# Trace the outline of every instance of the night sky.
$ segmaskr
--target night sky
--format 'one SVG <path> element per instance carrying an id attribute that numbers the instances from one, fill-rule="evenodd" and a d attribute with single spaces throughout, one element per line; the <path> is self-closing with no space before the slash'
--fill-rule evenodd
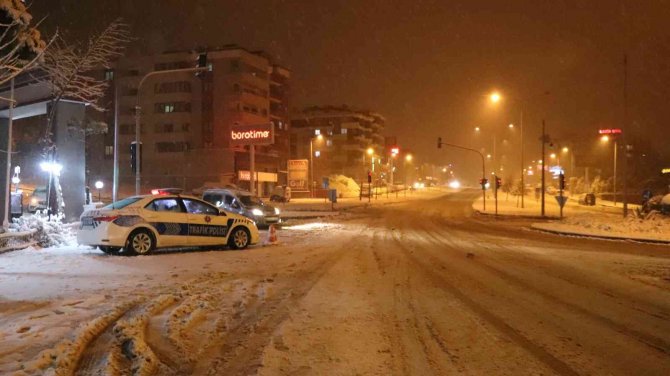
<path id="1" fill-rule="evenodd" d="M 235 43 L 253 50 L 265 50 L 293 71 L 293 106 L 344 104 L 375 110 L 387 117 L 387 134 L 399 136 L 400 144 L 425 157 L 438 157 L 441 163 L 454 156 L 438 154 L 434 141 L 439 134 L 447 141 L 470 144 L 473 126 L 501 129 L 510 122 L 517 122 L 519 110 L 524 110 L 528 154 L 538 153 L 540 121 L 546 119 L 550 134 L 556 139 L 595 138 L 598 127 L 624 127 L 628 135 L 654 139 L 656 150 L 670 157 L 666 127 L 670 116 L 670 1 L 618 1 L 491 1 L 405 0 L 314 1 L 134 0 L 33 0 L 32 12 L 36 18 L 47 16 L 46 26 L 51 29 L 56 25 L 71 37 L 83 37 L 119 15 L 128 21 L 138 39 L 135 47 L 158 51 Z M 623 52 L 628 52 L 629 101 L 630 125 L 623 125 Z M 487 105 L 485 94 L 497 88 L 506 98 L 497 109 Z"/>

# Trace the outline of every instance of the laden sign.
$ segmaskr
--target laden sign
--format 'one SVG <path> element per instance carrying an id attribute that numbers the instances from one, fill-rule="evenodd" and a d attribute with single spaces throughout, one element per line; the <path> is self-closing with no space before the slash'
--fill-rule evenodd
<path id="1" fill-rule="evenodd" d="M 288 160 L 288 185 L 294 192 L 307 191 L 308 189 L 308 159 L 302 159 L 300 160 Z"/>
<path id="2" fill-rule="evenodd" d="M 271 122 L 266 124 L 252 125 L 234 125 L 231 127 L 230 142 L 231 146 L 250 145 L 267 145 L 274 144 L 274 126 Z"/>

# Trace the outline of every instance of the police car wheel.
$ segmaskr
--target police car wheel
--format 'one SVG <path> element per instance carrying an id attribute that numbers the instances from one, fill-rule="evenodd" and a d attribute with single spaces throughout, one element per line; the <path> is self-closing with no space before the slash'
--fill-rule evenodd
<path id="1" fill-rule="evenodd" d="M 154 241 L 150 233 L 146 230 L 137 230 L 130 235 L 127 241 L 126 250 L 132 255 L 144 255 L 149 254 L 153 250 L 154 246 Z"/>
<path id="2" fill-rule="evenodd" d="M 102 246 L 97 247 L 103 252 L 110 255 L 118 255 L 121 249 L 118 247 Z"/>
<path id="3" fill-rule="evenodd" d="M 232 232 L 229 239 L 229 247 L 233 249 L 245 249 L 249 245 L 250 239 L 250 234 L 248 230 L 243 227 L 236 227 Z"/>

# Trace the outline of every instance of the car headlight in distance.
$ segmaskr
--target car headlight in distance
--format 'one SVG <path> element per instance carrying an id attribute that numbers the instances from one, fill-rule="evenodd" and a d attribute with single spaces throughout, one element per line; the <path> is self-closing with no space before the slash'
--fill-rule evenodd
<path id="1" fill-rule="evenodd" d="M 35 197 L 31 198 L 31 204 L 33 205 L 37 205 L 38 201 L 37 198 L 33 198 Z"/>
<path id="2" fill-rule="evenodd" d="M 275 207 L 274 210 L 275 214 L 278 215 L 280 214 L 280 209 Z"/>
<path id="3" fill-rule="evenodd" d="M 252 214 L 256 216 L 263 216 L 263 211 L 257 208 L 255 208 L 252 210 Z"/>

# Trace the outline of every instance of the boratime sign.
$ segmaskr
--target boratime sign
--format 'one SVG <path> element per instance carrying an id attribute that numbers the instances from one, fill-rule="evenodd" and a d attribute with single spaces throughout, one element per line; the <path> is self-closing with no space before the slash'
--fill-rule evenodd
<path id="1" fill-rule="evenodd" d="M 249 145 L 267 145 L 274 144 L 274 123 L 266 123 L 268 124 L 248 125 L 234 125 L 231 127 L 230 138 L 230 143 L 232 146 Z"/>

